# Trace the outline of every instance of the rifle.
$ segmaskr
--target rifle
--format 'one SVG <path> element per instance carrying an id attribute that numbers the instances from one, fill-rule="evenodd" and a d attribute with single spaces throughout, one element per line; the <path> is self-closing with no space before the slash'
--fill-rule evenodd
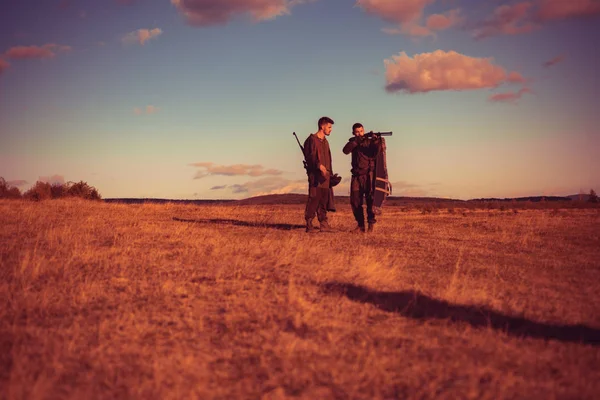
<path id="1" fill-rule="evenodd" d="M 364 136 L 370 138 L 378 138 L 382 136 L 392 136 L 393 131 L 383 132 L 375 132 L 371 131 L 367 133 L 366 132 Z"/>
<path id="2" fill-rule="evenodd" d="M 305 169 L 307 172 L 308 174 L 308 167 L 307 163 L 305 159 L 305 156 L 304 149 L 299 140 L 295 132 L 293 132 L 294 137 L 295 137 L 298 144 L 302 152 L 303 156 L 303 165 Z"/>

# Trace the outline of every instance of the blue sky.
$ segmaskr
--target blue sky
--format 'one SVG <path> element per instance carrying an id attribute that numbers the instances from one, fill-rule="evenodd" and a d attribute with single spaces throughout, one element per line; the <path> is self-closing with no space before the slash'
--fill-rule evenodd
<path id="1" fill-rule="evenodd" d="M 597 75 L 600 4 L 597 0 L 560 1 L 388 0 L 335 1 L 237 0 L 60 1 L 7 0 L 0 4 L 0 176 L 25 190 L 36 181 L 85 181 L 99 189 L 103 197 L 240 198 L 267 193 L 306 192 L 306 177 L 292 131 L 303 139 L 316 130 L 316 120 L 324 114 L 336 120 L 330 140 L 334 171 L 349 178 L 350 158 L 341 152 L 354 122 L 362 122 L 367 130 L 392 130 L 395 134 L 387 139 L 389 172 L 395 195 L 439 196 L 465 199 L 490 196 L 565 195 L 600 187 L 600 117 L 595 109 L 600 85 Z M 335 193 L 349 194 L 346 182 Z"/>

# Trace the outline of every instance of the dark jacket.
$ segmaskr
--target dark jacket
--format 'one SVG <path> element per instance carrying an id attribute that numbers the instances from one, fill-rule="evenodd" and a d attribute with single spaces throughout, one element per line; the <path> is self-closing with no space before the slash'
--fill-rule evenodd
<path id="1" fill-rule="evenodd" d="M 368 174 L 370 172 L 374 171 L 376 158 L 382 146 L 386 146 L 383 138 L 377 138 L 371 139 L 364 137 L 351 137 L 343 149 L 344 154 L 348 154 L 352 153 L 351 172 L 353 176 L 359 176 Z"/>
<path id="2" fill-rule="evenodd" d="M 333 173 L 332 169 L 331 152 L 327 138 L 319 139 L 316 134 L 310 134 L 304 143 L 304 154 L 307 165 L 307 172 L 311 186 L 317 186 L 327 188 L 329 188 L 329 178 Z M 322 163 L 329 172 L 329 173 L 326 177 L 322 174 L 319 167 Z"/>

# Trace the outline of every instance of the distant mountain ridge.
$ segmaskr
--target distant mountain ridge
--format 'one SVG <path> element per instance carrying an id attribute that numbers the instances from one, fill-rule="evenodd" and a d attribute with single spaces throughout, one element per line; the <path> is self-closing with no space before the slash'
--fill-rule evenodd
<path id="1" fill-rule="evenodd" d="M 223 203 L 238 205 L 273 205 L 296 204 L 305 204 L 307 199 L 307 194 L 287 193 L 289 194 L 275 194 L 256 196 L 238 200 L 228 199 L 199 199 L 195 200 L 177 199 L 137 198 L 108 198 L 103 201 L 113 203 L 140 204 L 145 203 L 153 203 L 160 204 L 169 203 L 192 204 L 225 204 Z M 386 199 L 386 203 L 391 205 L 398 204 L 427 203 L 457 203 L 480 202 L 536 202 L 547 201 L 551 202 L 558 201 L 580 201 L 587 202 L 589 199 L 589 194 L 576 194 L 567 196 L 533 196 L 513 198 L 480 198 L 465 200 L 431 197 L 415 197 L 391 196 Z M 336 195 L 335 198 L 336 203 L 343 203 L 349 201 L 349 196 Z"/>
<path id="2" fill-rule="evenodd" d="M 104 201 L 108 203 L 114 203 L 137 204 L 149 203 L 160 204 L 169 203 L 192 204 L 206 204 L 229 203 L 237 201 L 228 199 L 220 200 L 206 199 L 200 200 L 178 199 L 171 199 L 149 198 L 105 198 Z"/>
<path id="3" fill-rule="evenodd" d="M 471 199 L 467 201 L 504 201 L 502 202 L 511 201 L 509 202 L 516 201 L 529 201 L 533 202 L 548 201 L 566 201 L 577 200 L 569 196 L 527 196 L 529 197 L 509 198 L 485 198 Z"/>

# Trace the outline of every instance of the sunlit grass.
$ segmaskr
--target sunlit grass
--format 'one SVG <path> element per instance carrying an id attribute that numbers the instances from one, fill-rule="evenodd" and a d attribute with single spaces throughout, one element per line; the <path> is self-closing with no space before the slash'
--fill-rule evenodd
<path id="1" fill-rule="evenodd" d="M 594 398 L 600 391 L 600 215 L 597 209 L 577 210 L 446 210 L 431 214 L 386 207 L 373 234 L 350 234 L 354 225 L 348 204 L 338 204 L 339 211 L 330 216 L 337 233 L 305 234 L 302 206 L 261 206 L 127 205 L 69 200 L 35 202 L 0 200 L 0 398 L 286 398 L 296 396 L 309 399 L 334 398 Z"/>

